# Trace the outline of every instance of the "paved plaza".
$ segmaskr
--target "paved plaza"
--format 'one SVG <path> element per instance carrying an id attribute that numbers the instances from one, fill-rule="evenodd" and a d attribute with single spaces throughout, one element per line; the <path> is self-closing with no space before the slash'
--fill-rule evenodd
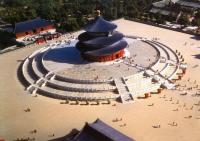
<path id="1" fill-rule="evenodd" d="M 103 83 L 81 82 L 72 83 L 69 78 L 67 82 L 63 80 L 57 80 L 55 74 L 51 74 L 43 66 L 42 60 L 43 56 L 50 45 L 54 46 L 63 42 L 63 45 L 73 38 L 68 35 L 62 37 L 58 40 L 41 46 L 33 46 L 21 49 L 0 55 L 0 72 L 1 76 L 0 87 L 1 100 L 0 107 L 1 116 L 0 117 L 0 128 L 1 138 L 8 140 L 17 140 L 17 138 L 34 138 L 39 141 L 50 140 L 64 136 L 74 128 L 81 129 L 86 121 L 90 123 L 99 118 L 118 130 L 139 141 L 174 141 L 181 140 L 200 141 L 199 132 L 200 128 L 199 119 L 199 92 L 198 88 L 200 80 L 199 69 L 199 60 L 197 56 L 199 55 L 199 40 L 194 38 L 194 36 L 151 26 L 122 19 L 115 21 L 118 26 L 118 30 L 126 35 L 144 37 L 142 41 L 150 45 L 153 41 L 158 53 L 159 59 L 158 63 L 154 64 L 154 56 L 152 56 L 152 70 L 146 70 L 146 74 L 151 75 L 148 77 L 144 77 L 137 70 L 142 69 L 139 65 L 135 66 L 136 70 L 130 77 L 125 77 Z M 119 98 L 120 94 L 116 91 L 116 87 L 118 87 L 124 99 L 129 99 L 127 92 L 127 85 L 130 91 L 134 96 L 134 103 L 130 104 L 123 104 L 119 102 L 111 101 L 111 103 L 105 100 L 99 101 L 99 106 L 96 100 L 92 101 L 81 101 L 71 100 L 67 105 L 66 100 L 59 100 L 54 97 L 46 97 L 45 95 L 55 92 L 66 95 L 66 94 L 81 96 L 89 96 L 89 98 L 97 98 L 105 94 L 108 99 L 115 96 Z M 187 71 L 181 81 L 174 82 L 178 89 L 166 89 L 160 94 L 153 93 L 148 99 L 137 99 L 137 92 L 140 96 L 144 96 L 145 91 L 150 91 L 162 83 L 167 82 L 165 78 L 178 78 L 177 74 L 181 73 L 181 66 L 176 64 L 180 64 L 184 59 L 187 64 Z M 25 76 L 29 83 L 22 85 L 17 76 Z M 36 87 L 38 91 L 34 94 L 27 93 L 27 87 L 31 91 L 29 86 Z M 129 62 L 125 60 L 127 62 L 114 64 L 117 70 L 119 64 L 127 66 Z M 20 65 L 24 65 L 24 73 L 18 73 L 23 71 L 18 69 Z M 157 80 L 160 79 L 158 83 L 152 84 L 151 79 Z M 112 122 L 115 118 L 122 119 L 120 122 Z M 73 34 L 75 38 L 83 31 L 81 31 Z M 38 55 L 33 57 L 31 55 L 37 50 Z M 36 135 L 29 132 L 37 130 Z M 159 42 L 169 47 L 169 48 L 157 43 Z M 177 123 L 177 126 L 172 126 L 172 123 Z M 160 38 L 156 41 L 152 38 Z M 28 108 L 31 112 L 25 112 Z M 155 128 L 158 124 L 161 128 Z M 85 92 L 78 92 L 83 89 Z M 55 137 L 50 137 L 53 133 Z M 122 124 L 127 126 L 121 127 Z M 145 68 L 148 64 L 143 66 Z M 152 76 L 154 73 L 158 74 Z M 136 87 L 138 90 L 136 93 Z"/>

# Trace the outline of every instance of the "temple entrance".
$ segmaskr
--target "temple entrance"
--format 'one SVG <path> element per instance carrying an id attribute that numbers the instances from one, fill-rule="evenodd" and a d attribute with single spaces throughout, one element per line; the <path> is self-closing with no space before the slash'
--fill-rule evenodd
<path id="1" fill-rule="evenodd" d="M 35 29 L 33 29 L 33 33 L 36 34 L 37 32 L 37 30 Z"/>
<path id="2" fill-rule="evenodd" d="M 119 54 L 116 54 L 116 58 L 119 58 Z"/>

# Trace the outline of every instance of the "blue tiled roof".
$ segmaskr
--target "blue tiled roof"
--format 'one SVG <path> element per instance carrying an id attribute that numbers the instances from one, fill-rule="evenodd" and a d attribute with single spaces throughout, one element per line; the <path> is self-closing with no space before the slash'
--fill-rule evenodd
<path id="1" fill-rule="evenodd" d="M 84 53 L 85 55 L 96 56 L 103 56 L 112 54 L 123 49 L 127 47 L 127 45 L 128 45 L 126 41 L 122 39 L 122 40 L 119 41 L 103 48 L 92 51 L 88 51 Z"/>
<path id="2" fill-rule="evenodd" d="M 111 35 L 113 36 L 103 37 L 99 37 L 88 41 L 82 42 L 85 44 L 92 46 L 100 46 L 102 47 L 110 45 L 120 40 L 124 37 L 122 33 L 118 32 L 115 32 Z"/>
<path id="3" fill-rule="evenodd" d="M 105 20 L 100 16 L 96 18 L 92 23 L 85 27 L 85 31 L 90 32 L 108 32 L 112 31 L 117 28 L 117 25 L 114 24 L 110 22 Z"/>
<path id="4" fill-rule="evenodd" d="M 52 23 L 48 21 L 44 20 L 46 19 L 37 18 L 35 19 L 23 22 L 17 23 L 15 25 L 14 33 L 24 32 L 27 31 L 32 30 L 38 28 L 44 27 L 50 25 L 52 25 Z"/>
<path id="5" fill-rule="evenodd" d="M 93 21 L 84 29 L 87 31 L 79 35 L 78 40 L 79 38 L 79 42 L 76 45 L 76 46 L 83 54 L 84 55 L 90 57 L 90 56 L 99 57 L 101 56 L 110 55 L 119 51 L 127 47 L 128 43 L 124 40 L 123 39 L 124 35 L 121 33 L 113 30 L 117 28 L 117 25 L 105 20 L 100 16 L 99 16 Z M 111 36 L 108 34 L 112 33 Z"/>

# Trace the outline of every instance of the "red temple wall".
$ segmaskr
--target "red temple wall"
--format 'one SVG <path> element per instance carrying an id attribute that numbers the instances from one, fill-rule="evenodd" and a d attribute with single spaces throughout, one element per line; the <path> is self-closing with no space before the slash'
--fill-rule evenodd
<path id="1" fill-rule="evenodd" d="M 94 61 L 102 62 L 111 61 L 124 56 L 124 49 L 123 49 L 119 51 L 109 55 L 101 56 L 85 56 L 83 57 L 87 60 Z"/>
<path id="2" fill-rule="evenodd" d="M 42 27 L 35 29 L 36 31 L 34 34 L 33 30 L 26 31 L 24 32 L 20 32 L 15 34 L 16 38 L 20 38 L 28 35 L 34 35 L 39 33 L 45 31 L 52 29 L 55 29 L 53 25 L 49 25 L 49 26 Z M 27 33 L 29 34 L 26 34 Z"/>

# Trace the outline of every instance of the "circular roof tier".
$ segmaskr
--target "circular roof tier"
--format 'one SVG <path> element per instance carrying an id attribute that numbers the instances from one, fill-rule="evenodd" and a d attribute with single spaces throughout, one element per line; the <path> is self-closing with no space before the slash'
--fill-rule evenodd
<path id="1" fill-rule="evenodd" d="M 108 32 L 112 31 L 117 28 L 117 25 L 105 20 L 100 16 L 99 16 L 97 17 L 96 17 L 94 21 L 87 26 L 86 26 L 84 30 L 87 32 Z"/>
<path id="2" fill-rule="evenodd" d="M 119 51 L 127 47 L 128 44 L 127 43 L 125 40 L 122 40 L 118 41 L 110 45 L 103 48 L 92 51 L 88 51 L 83 54 L 86 55 L 99 57 L 100 56 L 105 56 L 110 55 Z"/>
<path id="3" fill-rule="evenodd" d="M 108 36 L 108 33 L 92 33 L 88 32 L 84 32 L 82 33 L 78 36 L 78 40 L 83 42 L 84 41 L 90 40 L 98 37 L 103 37 Z"/>
<path id="4" fill-rule="evenodd" d="M 110 45 L 122 39 L 124 36 L 122 33 L 118 32 L 115 32 L 111 35 L 113 36 L 104 37 L 100 37 L 90 40 L 83 42 L 85 44 L 89 46 L 93 46 L 94 47 L 98 46 L 102 46 L 102 47 Z"/>
<path id="5" fill-rule="evenodd" d="M 118 32 L 115 32 L 111 35 L 113 36 L 109 36 L 99 37 L 89 40 L 81 42 L 83 41 L 79 41 L 76 45 L 77 48 L 82 52 L 97 50 L 105 47 L 106 48 L 108 46 L 110 46 L 115 43 L 123 39 L 124 35 L 122 33 Z M 84 32 L 83 34 L 85 34 Z"/>

